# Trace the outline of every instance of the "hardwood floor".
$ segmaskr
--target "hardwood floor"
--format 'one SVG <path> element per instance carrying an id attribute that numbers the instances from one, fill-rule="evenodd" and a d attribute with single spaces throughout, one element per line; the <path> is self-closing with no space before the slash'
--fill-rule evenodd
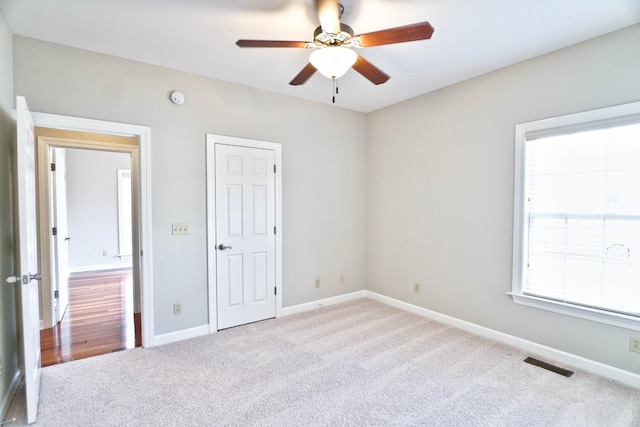
<path id="1" fill-rule="evenodd" d="M 52 328 L 41 330 L 41 345 L 42 367 L 131 348 L 140 345 L 140 315 L 134 316 L 133 307 L 133 286 L 131 269 L 100 272 L 80 273 L 73 273 L 69 280 L 69 305 L 62 321 Z"/>

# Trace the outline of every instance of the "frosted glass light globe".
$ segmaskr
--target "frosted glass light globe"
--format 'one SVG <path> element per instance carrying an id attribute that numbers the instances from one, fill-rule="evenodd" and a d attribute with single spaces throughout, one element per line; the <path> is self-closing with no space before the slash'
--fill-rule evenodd
<path id="1" fill-rule="evenodd" d="M 353 65 L 357 59 L 357 54 L 351 49 L 339 46 L 331 46 L 329 47 L 321 48 L 313 52 L 310 56 L 310 63 L 322 74 L 328 78 L 338 78 L 343 76 Z"/>

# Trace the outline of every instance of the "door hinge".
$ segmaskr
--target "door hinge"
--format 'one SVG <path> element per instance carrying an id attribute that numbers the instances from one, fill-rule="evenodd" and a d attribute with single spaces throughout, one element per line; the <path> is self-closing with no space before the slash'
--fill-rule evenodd
<path id="1" fill-rule="evenodd" d="M 275 225 L 274 227 L 274 235 L 278 234 L 277 233 L 277 230 Z"/>
<path id="2" fill-rule="evenodd" d="M 55 163 L 51 163 L 50 166 L 50 170 L 52 171 L 56 171 L 56 165 Z"/>
<path id="3" fill-rule="evenodd" d="M 54 298 L 57 299 L 59 298 L 59 292 L 60 291 L 56 290 L 54 292 Z"/>
<path id="4" fill-rule="evenodd" d="M 274 168 L 274 173 L 276 173 L 277 169 L 277 167 L 274 163 L 274 167 L 273 170 Z"/>
<path id="5" fill-rule="evenodd" d="M 274 295 L 277 295 L 277 287 L 274 287 Z"/>
<path id="6" fill-rule="evenodd" d="M 54 227 L 52 229 L 52 235 L 55 235 L 53 236 L 57 235 L 57 229 L 58 228 Z"/>

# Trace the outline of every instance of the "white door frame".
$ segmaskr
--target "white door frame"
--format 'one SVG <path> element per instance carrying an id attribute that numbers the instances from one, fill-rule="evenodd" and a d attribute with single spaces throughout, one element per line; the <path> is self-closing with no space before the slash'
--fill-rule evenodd
<path id="1" fill-rule="evenodd" d="M 216 289 L 217 285 L 216 274 L 216 252 L 214 247 L 216 242 L 215 187 L 215 144 L 274 150 L 276 170 L 275 179 L 275 224 L 276 228 L 275 243 L 275 256 L 276 294 L 276 317 L 281 317 L 282 311 L 283 278 L 282 237 L 282 152 L 280 143 L 209 134 L 206 134 L 206 141 L 207 219 L 207 248 L 208 282 L 209 332 L 213 333 L 217 331 L 217 312 Z"/>
<path id="2" fill-rule="evenodd" d="M 138 197 L 139 201 L 138 216 L 139 230 L 133 230 L 139 237 L 138 257 L 139 261 L 140 290 L 142 325 L 142 347 L 154 347 L 154 322 L 152 274 L 153 270 L 151 202 L 151 159 L 150 150 L 151 140 L 150 127 L 136 125 L 57 115 L 45 113 L 32 113 L 35 126 L 98 133 L 137 137 L 139 150 L 137 163 L 139 175 Z"/>
<path id="3" fill-rule="evenodd" d="M 49 157 L 56 166 L 56 173 L 49 176 L 50 169 L 46 172 L 50 179 L 47 204 L 50 210 L 49 225 L 56 227 L 57 231 L 56 235 L 49 234 L 49 244 L 50 250 L 49 259 L 51 263 L 51 269 L 50 284 L 54 291 L 58 291 L 58 299 L 51 299 L 52 326 L 61 321 L 68 307 L 69 298 L 68 287 L 69 270 L 68 255 L 68 227 L 61 227 L 61 225 L 68 225 L 67 216 L 66 173 L 66 150 L 56 147 L 50 147 L 48 151 Z M 40 282 L 41 302 L 42 307 L 45 274 L 44 267 L 45 263 L 41 263 L 41 271 L 44 280 Z M 42 310 L 41 328 L 44 321 L 44 310 Z M 65 196 L 61 204 L 61 194 Z M 36 152 L 38 152 L 37 144 L 36 140 Z M 63 205 L 63 210 L 59 207 Z M 62 258 L 61 254 L 66 254 Z M 62 273 L 66 274 L 65 278 Z"/>
<path id="4" fill-rule="evenodd" d="M 54 261 L 57 249 L 52 243 L 50 233 L 52 225 L 53 213 L 50 208 L 51 199 L 53 195 L 51 191 L 51 185 L 53 181 L 50 170 L 51 157 L 50 152 L 52 148 L 81 149 L 105 152 L 130 154 L 130 167 L 136 171 L 134 175 L 138 177 L 139 139 L 127 136 L 125 140 L 111 141 L 104 141 L 89 133 L 54 136 L 55 129 L 48 128 L 52 130 L 36 132 L 36 141 L 38 177 L 39 221 L 39 257 L 43 278 L 41 282 L 40 302 L 41 308 L 41 329 L 54 327 L 59 320 L 53 309 L 57 302 L 54 297 L 53 281 Z M 132 264 L 137 290 L 139 290 L 139 262 L 136 257 L 132 257 Z M 134 299 L 138 300 L 140 292 L 136 291 Z M 137 210 L 137 203 L 133 203 L 133 207 Z M 134 184 L 138 184 L 137 177 Z M 135 139 L 135 143 L 130 142 Z"/>

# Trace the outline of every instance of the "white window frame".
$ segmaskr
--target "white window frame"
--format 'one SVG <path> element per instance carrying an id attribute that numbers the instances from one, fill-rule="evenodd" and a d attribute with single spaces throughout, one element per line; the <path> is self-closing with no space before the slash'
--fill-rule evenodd
<path id="1" fill-rule="evenodd" d="M 118 235 L 119 251 L 118 256 L 121 258 L 127 258 L 132 257 L 132 218 L 131 203 L 132 199 L 131 188 L 131 169 L 117 169 L 117 184 L 118 206 Z"/>
<path id="2" fill-rule="evenodd" d="M 597 127 L 598 122 L 627 121 L 640 121 L 640 102 L 627 104 L 568 115 L 525 123 L 515 125 L 515 172 L 514 205 L 513 267 L 512 276 L 512 291 L 508 293 L 515 303 L 580 318 L 625 328 L 640 331 L 640 318 L 633 316 L 566 303 L 524 294 L 523 289 L 524 265 L 523 260 L 524 250 L 523 245 L 524 241 L 525 207 L 525 147 L 527 134 L 535 132 L 543 134 L 547 132 L 554 133 L 554 129 L 561 129 L 573 128 L 577 129 Z"/>

